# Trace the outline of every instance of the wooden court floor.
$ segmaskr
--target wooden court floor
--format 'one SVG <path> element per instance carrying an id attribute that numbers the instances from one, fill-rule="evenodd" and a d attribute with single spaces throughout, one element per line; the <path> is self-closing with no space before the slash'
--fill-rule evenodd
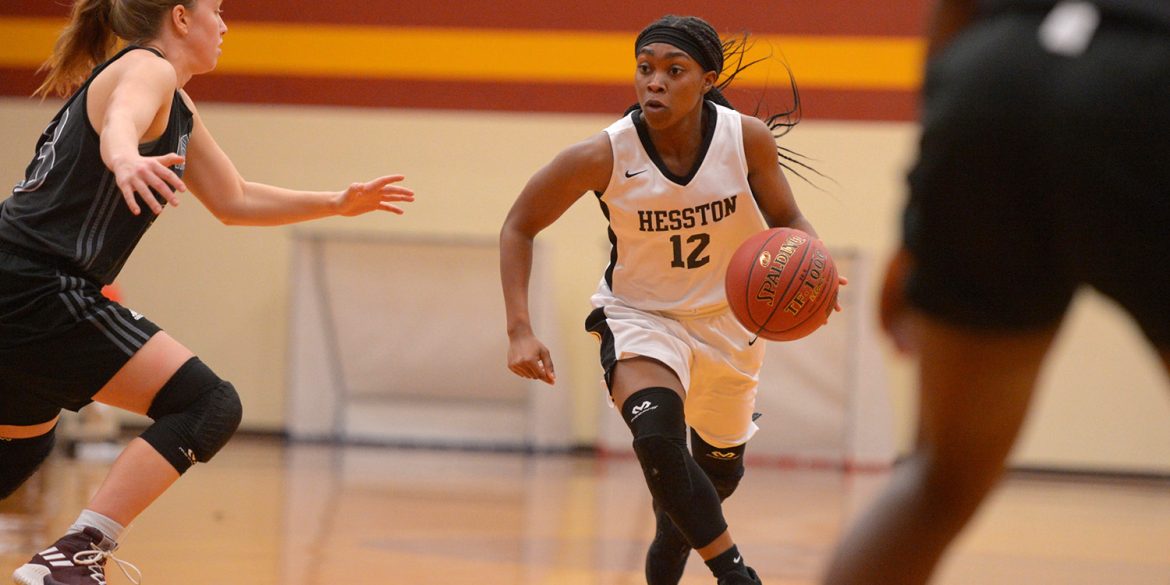
<path id="1" fill-rule="evenodd" d="M 146 585 L 260 584 L 634 585 L 642 582 L 640 565 L 653 529 L 648 497 L 633 459 L 285 444 L 277 440 L 242 437 L 232 442 L 212 464 L 197 466 L 129 529 L 118 555 L 141 568 Z M 1000 489 L 949 558 L 936 583 L 947 585 L 1047 584 L 1104 585 L 1170 585 L 1170 482 L 1014 476 Z M 769 585 L 812 585 L 842 527 L 887 479 L 883 472 L 846 473 L 824 469 L 799 469 L 749 465 L 748 476 L 725 510 L 745 558 Z M 65 529 L 104 474 L 107 464 L 56 457 L 28 487 L 0 505 L 0 565 L 5 575 Z M 713 583 L 698 557 L 692 555 L 684 585 Z M 110 570 L 110 585 L 130 583 L 118 571 Z"/>

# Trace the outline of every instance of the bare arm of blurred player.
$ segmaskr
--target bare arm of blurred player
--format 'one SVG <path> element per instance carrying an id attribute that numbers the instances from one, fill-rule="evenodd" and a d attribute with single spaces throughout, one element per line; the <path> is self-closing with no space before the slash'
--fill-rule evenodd
<path id="1" fill-rule="evenodd" d="M 887 269 L 880 296 L 880 313 L 881 324 L 884 330 L 894 342 L 899 351 L 910 353 L 917 349 L 917 343 L 913 335 L 904 294 L 905 280 L 912 263 L 911 255 L 904 249 L 900 249 L 890 261 Z M 972 22 L 976 13 L 978 0 L 939 0 L 934 7 L 928 33 L 928 57 L 936 55 L 945 46 L 964 28 Z"/>

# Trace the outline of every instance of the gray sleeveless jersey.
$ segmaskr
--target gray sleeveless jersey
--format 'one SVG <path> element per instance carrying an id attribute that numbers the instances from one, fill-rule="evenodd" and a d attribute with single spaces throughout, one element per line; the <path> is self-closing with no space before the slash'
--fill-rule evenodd
<path id="1" fill-rule="evenodd" d="M 99 137 L 90 123 L 87 113 L 86 99 L 90 82 L 108 65 L 137 47 L 128 47 L 96 68 L 84 85 L 73 94 L 50 123 L 38 142 L 33 160 L 27 167 L 25 178 L 14 187 L 11 197 L 0 204 L 0 244 L 27 250 L 35 255 L 54 259 L 76 272 L 103 284 L 112 282 L 142 236 L 156 217 L 144 204 L 138 216 L 131 214 L 113 177 L 101 158 Z M 158 140 L 139 146 L 143 156 L 157 156 L 169 153 L 185 154 L 193 123 L 193 116 L 176 90 L 174 95 L 166 129 Z M 180 177 L 184 168 L 173 168 Z"/>

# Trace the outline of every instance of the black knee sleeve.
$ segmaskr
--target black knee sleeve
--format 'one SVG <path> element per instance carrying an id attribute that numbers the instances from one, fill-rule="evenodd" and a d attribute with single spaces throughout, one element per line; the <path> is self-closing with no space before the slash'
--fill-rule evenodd
<path id="1" fill-rule="evenodd" d="M 686 448 L 686 427 L 682 400 L 672 389 L 655 387 L 641 390 L 631 395 L 622 406 L 622 415 L 634 436 L 633 447 L 643 470 L 650 493 L 694 548 L 700 548 L 710 543 L 727 529 L 718 495 L 712 483 Z"/>
<path id="2" fill-rule="evenodd" d="M 228 441 L 240 424 L 242 408 L 238 394 L 230 383 L 219 378 L 198 357 L 193 357 L 177 370 L 173 377 L 160 389 L 147 413 L 156 422 L 144 431 L 141 437 L 161 454 L 181 475 L 196 462 L 208 462 Z"/>
<path id="3" fill-rule="evenodd" d="M 707 475 L 713 484 L 722 502 L 733 494 L 743 477 L 745 472 L 743 457 L 746 450 L 746 444 L 727 449 L 714 447 L 702 439 L 699 434 L 691 429 L 691 446 L 694 459 Z"/>
<path id="4" fill-rule="evenodd" d="M 29 479 L 51 452 L 55 443 L 55 426 L 48 433 L 35 437 L 23 439 L 0 439 L 0 500 L 7 498 Z"/>

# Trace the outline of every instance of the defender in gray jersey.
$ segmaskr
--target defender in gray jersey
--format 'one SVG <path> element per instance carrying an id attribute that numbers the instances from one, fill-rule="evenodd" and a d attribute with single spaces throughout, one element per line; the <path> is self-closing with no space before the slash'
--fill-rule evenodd
<path id="1" fill-rule="evenodd" d="M 151 417 L 155 423 L 128 445 L 69 533 L 13 573 L 18 585 L 74 585 L 104 583 L 104 566 L 124 528 L 194 463 L 209 460 L 230 439 L 241 419 L 241 404 L 233 385 L 217 376 L 185 347 L 145 318 L 101 296 L 101 286 L 113 281 L 140 239 L 166 205 L 179 205 L 178 193 L 189 190 L 222 222 L 239 225 L 278 225 L 335 215 L 351 216 L 377 210 L 403 213 L 396 203 L 413 201 L 413 192 L 397 184 L 402 176 L 386 176 L 333 193 L 297 191 L 245 181 L 215 142 L 183 88 L 192 77 L 214 69 L 226 29 L 216 0 L 78 0 L 48 63 L 48 76 L 38 93 L 69 96 L 40 139 L 24 179 L 0 205 L 0 498 L 13 493 L 50 453 L 59 412 L 98 401 Z M 130 44 L 111 56 L 117 36 Z"/>
<path id="2" fill-rule="evenodd" d="M 920 153 L 909 178 L 909 199 L 904 213 L 903 246 L 889 266 L 882 298 L 882 323 L 901 348 L 919 353 L 919 423 L 914 450 L 899 462 L 885 490 L 840 543 L 823 582 L 833 585 L 922 584 L 928 581 L 943 554 L 1001 478 L 1005 461 L 1026 418 L 1038 372 L 1077 288 L 1088 285 L 1111 298 L 1134 319 L 1170 373 L 1170 168 L 1160 162 L 1170 157 L 1170 3 L 1163 0 L 943 0 L 938 3 L 925 84 Z"/>
<path id="3" fill-rule="evenodd" d="M 722 288 L 728 258 L 745 238 L 769 226 L 789 226 L 816 234 L 799 210 L 782 171 L 773 129 L 759 119 L 734 112 L 716 87 L 727 51 L 733 55 L 740 46 L 722 41 L 710 25 L 698 18 L 667 16 L 646 27 L 635 41 L 637 108 L 601 133 L 565 150 L 531 178 L 510 211 L 501 232 L 501 270 L 510 342 L 508 367 L 519 376 L 555 383 L 555 372 L 550 352 L 532 331 L 527 300 L 534 238 L 587 191 L 594 191 L 609 223 L 612 258 L 602 277 L 585 327 L 601 341 L 601 361 L 611 398 L 634 435 L 633 445 L 652 495 L 658 530 L 646 557 L 646 577 L 649 585 L 677 585 L 692 547 L 697 550 L 721 585 L 760 583 L 757 574 L 746 565 L 726 526 L 721 505 L 742 479 L 744 446 L 755 430 L 752 415 L 763 349 L 730 313 Z M 688 424 L 691 428 L 691 453 L 687 451 Z"/>

